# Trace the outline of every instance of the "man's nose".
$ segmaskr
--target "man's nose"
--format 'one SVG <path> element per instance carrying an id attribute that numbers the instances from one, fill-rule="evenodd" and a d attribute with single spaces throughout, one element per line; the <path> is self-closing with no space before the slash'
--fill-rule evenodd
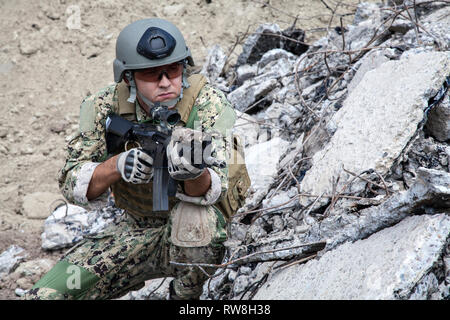
<path id="1" fill-rule="evenodd" d="M 170 86 L 170 80 L 168 78 L 166 73 L 164 72 L 160 75 L 159 86 L 162 87 L 166 87 Z"/>

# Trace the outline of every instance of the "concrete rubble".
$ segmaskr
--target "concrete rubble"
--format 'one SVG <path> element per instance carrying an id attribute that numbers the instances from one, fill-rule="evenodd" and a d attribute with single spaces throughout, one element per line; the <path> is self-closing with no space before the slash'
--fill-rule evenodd
<path id="1" fill-rule="evenodd" d="M 96 234 L 104 231 L 110 226 L 117 224 L 122 217 L 122 210 L 117 208 L 107 207 L 100 209 L 90 211 L 78 206 L 69 204 L 58 207 L 44 222 L 44 230 L 41 236 L 42 242 L 42 248 L 45 250 L 52 250 L 70 247 L 77 243 L 87 236 Z"/>
<path id="2" fill-rule="evenodd" d="M 212 47 L 202 71 L 211 83 L 222 89 L 235 107 L 238 118 L 233 132 L 241 137 L 246 156 L 246 163 L 252 183 L 246 203 L 232 220 L 225 258 L 226 268 L 219 268 L 211 279 L 205 283 L 202 299 L 450 299 L 450 82 L 450 40 L 448 32 L 450 6 L 444 2 L 415 1 L 415 10 L 408 15 L 402 1 L 389 1 L 385 4 L 359 3 L 352 25 L 331 29 L 327 36 L 309 45 L 304 44 L 304 31 L 296 29 L 281 30 L 277 24 L 263 24 L 246 39 L 236 65 L 227 66 L 227 56 L 219 46 Z M 45 220 L 41 246 L 47 250 L 71 247 L 86 236 L 103 231 L 121 220 L 121 211 L 109 204 L 106 208 L 91 211 L 71 205 L 59 207 Z M 146 283 L 145 287 L 120 299 L 166 299 L 170 279 L 154 279 Z M 11 248 L 0 255 L 0 275 L 11 274 L 23 258 L 20 248 Z M 28 55 L 39 49 L 22 46 L 21 50 Z M 18 291 L 29 289 L 24 279 Z M 286 38 L 296 39 L 295 45 Z"/>
<path id="3" fill-rule="evenodd" d="M 0 254 L 0 279 L 8 274 L 12 271 L 23 261 L 24 261 L 27 256 L 27 254 L 24 249 L 15 245 L 11 245 L 9 248 Z"/>
<path id="4" fill-rule="evenodd" d="M 240 131 L 251 144 L 246 144 L 246 160 L 263 157 L 252 153 L 268 143 L 260 138 L 263 134 L 269 141 L 279 139 L 288 142 L 288 147 L 279 161 L 276 175 L 261 176 L 262 170 L 253 182 L 249 198 L 231 224 L 231 238 L 226 242 L 228 257 L 233 256 L 226 269 L 219 268 L 204 290 L 203 299 L 448 299 L 450 284 L 449 253 L 450 234 L 449 113 L 450 42 L 445 28 L 449 7 L 445 3 L 416 2 L 418 23 L 427 27 L 417 33 L 416 24 L 405 14 L 394 20 L 393 11 L 385 5 L 362 3 L 358 6 L 353 23 L 338 31 L 334 30 L 308 48 L 306 52 L 294 57 L 276 45 L 249 62 L 244 59 L 253 46 L 259 49 L 268 42 L 258 45 L 254 35 L 244 45 L 247 49 L 235 67 L 235 77 L 223 73 L 219 81 L 231 88 L 228 97 L 248 120 L 247 130 Z M 258 164 L 246 161 L 249 171 L 256 173 Z M 279 30 L 278 26 L 263 25 L 260 30 Z M 267 56 L 278 56 L 263 68 Z M 246 138 L 247 134 L 256 123 L 260 125 Z M 258 190 L 260 194 L 255 198 L 253 191 Z M 406 10 L 397 4 L 396 10 Z"/>
<path id="5" fill-rule="evenodd" d="M 370 299 L 424 299 L 430 298 L 441 299 L 449 295 L 448 287 L 430 286 L 422 283 L 434 281 L 437 285 L 444 272 L 441 249 L 446 245 L 448 235 L 450 231 L 450 217 L 444 213 L 433 215 L 424 214 L 407 217 L 392 227 L 384 229 L 363 240 L 345 243 L 333 250 L 327 252 L 318 260 L 312 260 L 303 265 L 297 265 L 271 274 L 267 282 L 263 285 L 254 298 L 259 299 Z"/>

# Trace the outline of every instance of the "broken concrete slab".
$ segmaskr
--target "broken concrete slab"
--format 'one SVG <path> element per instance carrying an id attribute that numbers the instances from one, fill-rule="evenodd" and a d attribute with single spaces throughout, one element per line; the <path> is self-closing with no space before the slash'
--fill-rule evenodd
<path id="1" fill-rule="evenodd" d="M 420 25 L 428 32 L 421 32 L 417 33 L 413 28 L 404 35 L 404 41 L 412 46 L 419 45 L 423 48 L 426 47 L 433 49 L 437 45 L 443 50 L 450 50 L 450 35 L 448 31 L 448 27 L 450 22 L 450 6 L 441 3 L 443 7 L 419 19 Z M 439 0 L 435 5 L 440 5 Z"/>
<path id="2" fill-rule="evenodd" d="M 282 31 L 283 36 L 287 38 L 283 38 L 283 43 L 282 48 L 294 54 L 295 55 L 299 56 L 303 53 L 306 52 L 309 47 L 304 41 L 305 39 L 305 31 L 301 29 L 289 28 L 287 29 Z"/>
<path id="3" fill-rule="evenodd" d="M 0 254 L 0 280 L 3 276 L 7 275 L 17 267 L 28 255 L 23 248 L 12 244 L 9 248 Z"/>
<path id="4" fill-rule="evenodd" d="M 277 87 L 278 83 L 277 79 L 270 77 L 262 77 L 259 79 L 254 78 L 248 80 L 244 82 L 244 84 L 235 90 L 228 94 L 227 98 L 237 110 L 244 112 L 249 107 L 254 103 L 263 98 L 272 90 Z"/>
<path id="5" fill-rule="evenodd" d="M 276 24 L 262 24 L 257 28 L 253 34 L 248 37 L 243 46 L 242 52 L 239 56 L 237 61 L 237 65 L 249 64 L 253 64 L 258 61 L 259 61 L 263 54 L 268 51 L 275 48 L 279 48 L 282 46 L 281 37 L 275 35 L 281 35 L 281 31 L 280 27 Z"/>
<path id="6" fill-rule="evenodd" d="M 371 70 L 375 69 L 384 63 L 390 60 L 388 56 L 393 54 L 393 49 L 385 49 L 383 50 L 375 50 L 370 52 L 363 57 L 355 66 L 356 69 L 357 67 L 357 71 L 350 82 L 347 87 L 348 93 L 351 93 L 353 90 L 359 83 L 367 72 Z"/>
<path id="7" fill-rule="evenodd" d="M 278 171 L 278 165 L 279 161 L 286 151 L 290 144 L 290 143 L 278 137 L 272 139 L 262 143 L 250 147 L 246 156 L 246 164 L 252 183 L 252 187 L 258 189 L 270 185 L 270 180 L 272 182 Z"/>
<path id="8" fill-rule="evenodd" d="M 246 200 L 246 205 L 256 202 L 258 202 L 266 195 L 278 172 L 279 167 L 278 165 L 280 160 L 285 154 L 289 147 L 290 143 L 279 137 L 274 137 L 274 138 L 262 143 L 257 144 L 251 147 L 246 150 L 246 165 L 251 181 L 250 194 Z"/>
<path id="9" fill-rule="evenodd" d="M 287 60 L 293 65 L 293 64 L 297 58 L 295 55 L 287 51 L 282 49 L 277 48 L 275 49 L 270 50 L 263 55 L 257 64 L 258 68 L 258 69 L 262 69 L 266 67 L 270 62 L 280 60 L 280 59 Z M 258 72 L 260 74 L 265 72 Z"/>
<path id="10" fill-rule="evenodd" d="M 205 63 L 200 73 L 207 77 L 210 83 L 214 83 L 222 72 L 226 62 L 227 57 L 220 45 L 215 45 L 209 49 L 207 58 Z"/>
<path id="11" fill-rule="evenodd" d="M 173 279 L 172 277 L 168 277 L 164 278 L 153 279 L 145 281 L 145 286 L 138 290 L 132 291 L 116 300 L 166 300 L 169 293 L 169 284 Z"/>
<path id="12" fill-rule="evenodd" d="M 255 76 L 258 70 L 258 68 L 257 64 L 252 65 L 246 64 L 239 66 L 236 70 L 236 85 L 240 85 L 245 81 Z"/>
<path id="13" fill-rule="evenodd" d="M 367 72 L 361 81 L 343 103 L 343 107 L 335 113 L 331 121 L 336 125 L 336 131 L 326 146 L 315 154 L 312 161 L 313 166 L 306 174 L 301 184 L 302 191 L 318 195 L 325 193 L 331 194 L 332 188 L 332 178 L 340 177 L 337 191 L 346 184 L 350 177 L 347 173 L 343 172 L 342 167 L 357 174 L 368 169 L 373 169 L 381 174 L 385 174 L 410 140 L 415 135 L 418 126 L 424 118 L 424 112 L 429 98 L 434 96 L 441 87 L 450 71 L 450 59 L 448 54 L 443 52 L 428 52 L 410 55 L 398 61 L 388 61 L 376 69 Z M 364 183 L 353 183 L 351 191 L 360 192 Z M 302 205 L 306 205 L 315 199 L 301 198 Z"/>
<path id="14" fill-rule="evenodd" d="M 89 211 L 76 205 L 69 204 L 66 206 L 60 206 L 45 220 L 44 227 L 44 231 L 41 235 L 42 245 L 43 250 L 53 250 L 71 246 L 82 240 L 85 236 L 94 235 L 103 232 L 109 227 L 118 223 L 122 216 L 122 211 L 115 207 L 105 207 L 101 209 Z"/>
<path id="15" fill-rule="evenodd" d="M 239 136 L 241 140 L 242 145 L 244 146 L 244 150 L 258 143 L 258 137 L 260 129 L 260 126 L 256 118 L 252 116 L 241 112 L 235 109 L 236 115 L 236 120 L 235 124 L 233 128 L 233 133 Z"/>
<path id="16" fill-rule="evenodd" d="M 352 243 L 348 242 L 331 251 L 327 252 L 318 260 L 313 260 L 303 265 L 293 266 L 273 274 L 257 293 L 254 299 L 294 299 L 298 300 L 307 299 L 331 299 L 335 300 L 346 299 L 356 300 L 365 299 L 389 300 L 394 299 L 406 299 L 410 298 L 416 287 L 421 281 L 441 265 L 442 255 L 449 238 L 450 230 L 450 217 L 444 213 L 431 216 L 425 215 L 408 217 L 395 226 L 383 230 L 365 239 Z M 302 283 L 298 286 L 293 286 L 292 283 Z"/>
<path id="17" fill-rule="evenodd" d="M 431 135 L 439 141 L 444 142 L 450 140 L 450 90 L 442 101 L 433 108 L 431 110 L 429 114 L 427 122 L 425 128 Z"/>
<path id="18" fill-rule="evenodd" d="M 426 213 L 431 214 L 450 208 L 450 173 L 439 170 L 420 168 L 417 171 L 417 178 L 411 188 L 394 194 L 378 206 L 374 206 L 361 210 L 357 213 L 347 212 L 336 212 L 320 222 L 313 224 L 305 237 L 302 241 L 306 243 L 327 240 L 326 250 L 330 250 L 347 241 L 354 241 L 365 238 L 382 229 L 394 225 L 410 215 Z"/>

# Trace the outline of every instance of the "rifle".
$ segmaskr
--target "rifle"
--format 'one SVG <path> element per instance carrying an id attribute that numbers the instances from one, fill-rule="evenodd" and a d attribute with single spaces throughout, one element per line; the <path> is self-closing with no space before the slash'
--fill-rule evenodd
<path id="1" fill-rule="evenodd" d="M 107 150 L 109 154 L 115 154 L 129 149 L 129 145 L 140 147 L 153 158 L 153 211 L 168 211 L 168 197 L 176 195 L 177 181 L 170 177 L 168 170 L 166 148 L 170 141 L 172 133 L 172 129 L 179 121 L 181 117 L 177 111 L 158 106 L 154 106 L 150 111 L 153 119 L 161 121 L 159 125 L 147 123 L 136 124 L 123 118 L 116 114 L 112 114 L 107 117 L 106 124 L 106 140 Z M 212 157 L 208 157 L 206 162 L 202 159 L 201 163 L 194 165 L 202 170 L 208 164 L 217 165 Z M 211 141 L 204 141 L 202 144 L 202 151 L 211 146 Z M 220 167 L 224 164 L 218 164 Z"/>

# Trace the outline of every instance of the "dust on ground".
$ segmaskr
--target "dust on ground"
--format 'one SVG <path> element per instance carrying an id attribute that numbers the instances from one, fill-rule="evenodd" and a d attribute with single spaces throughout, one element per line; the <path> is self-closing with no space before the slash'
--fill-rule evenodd
<path id="1" fill-rule="evenodd" d="M 327 0 L 328 9 L 322 1 L 297 0 L 259 1 L 229 0 L 154 1 L 108 0 L 90 1 L 48 0 L 44 1 L 0 0 L 0 76 L 0 160 L 0 253 L 13 244 L 23 247 L 28 255 L 27 260 L 42 258 L 57 259 L 64 251 L 46 252 L 40 248 L 43 219 L 29 219 L 24 214 L 22 205 L 25 196 L 40 191 L 58 194 L 57 175 L 64 162 L 66 138 L 77 129 L 79 106 L 84 97 L 113 82 L 112 64 L 115 53 L 115 39 L 123 27 L 136 20 L 151 17 L 165 18 L 173 22 L 181 29 L 192 52 L 196 65 L 200 68 L 205 60 L 209 47 L 219 43 L 226 52 L 232 51 L 232 62 L 241 51 L 241 44 L 236 45 L 237 37 L 253 31 L 262 23 L 277 23 L 283 30 L 293 24 L 307 31 L 305 41 L 310 43 L 322 36 L 327 28 L 333 28 L 340 25 L 339 19 L 335 17 L 330 21 L 332 10 L 340 14 L 352 13 L 359 1 L 349 0 L 338 6 L 338 1 Z M 17 299 L 14 293 L 15 283 L 3 283 L 0 289 L 0 299 Z M 351 15 L 344 17 L 344 22 L 350 23 Z M 52 211 L 49 203 L 48 215 Z"/>

